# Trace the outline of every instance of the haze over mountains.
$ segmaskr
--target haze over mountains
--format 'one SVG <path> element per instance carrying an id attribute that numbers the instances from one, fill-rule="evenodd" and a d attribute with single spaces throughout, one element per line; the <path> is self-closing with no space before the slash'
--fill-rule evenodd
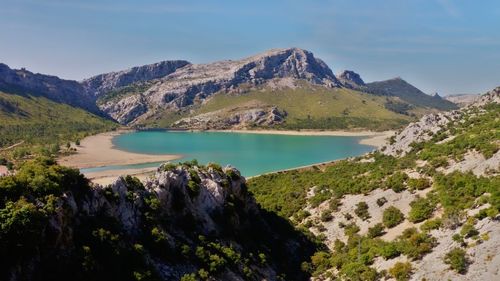
<path id="1" fill-rule="evenodd" d="M 38 95 L 43 95 L 52 100 L 84 109 L 99 115 L 106 115 L 124 125 L 152 127 L 214 128 L 218 129 L 278 126 L 292 128 L 344 128 L 367 127 L 371 119 L 377 122 L 388 122 L 396 126 L 430 111 L 457 108 L 454 104 L 437 96 L 431 97 L 399 78 L 365 84 L 359 74 L 346 70 L 337 77 L 325 63 L 310 52 L 299 48 L 270 50 L 244 59 L 220 61 L 207 64 L 195 64 L 182 60 L 166 61 L 115 72 L 97 75 L 80 82 L 60 79 L 54 76 L 35 74 L 25 70 L 13 70 L 2 64 L 0 68 L 0 90 L 7 92 L 16 90 Z M 300 110 L 289 104 L 290 100 L 302 106 Z"/>

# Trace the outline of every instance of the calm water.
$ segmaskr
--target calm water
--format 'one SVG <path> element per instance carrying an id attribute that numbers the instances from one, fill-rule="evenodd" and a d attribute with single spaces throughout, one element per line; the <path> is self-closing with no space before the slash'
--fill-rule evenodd
<path id="1" fill-rule="evenodd" d="M 123 134 L 114 138 L 112 143 L 119 149 L 131 152 L 150 154 L 180 154 L 184 156 L 180 161 L 196 159 L 202 164 L 210 162 L 220 163 L 223 167 L 228 164 L 238 168 L 244 176 L 252 176 L 264 173 L 297 167 L 359 155 L 373 150 L 373 147 L 359 144 L 360 137 L 320 136 L 299 136 L 254 134 L 215 132 L 189 132 L 167 131 L 141 131 Z M 161 163 L 148 163 L 136 165 L 110 166 L 87 169 L 82 169 L 82 172 L 88 172 L 115 169 L 138 168 L 157 166 Z"/>

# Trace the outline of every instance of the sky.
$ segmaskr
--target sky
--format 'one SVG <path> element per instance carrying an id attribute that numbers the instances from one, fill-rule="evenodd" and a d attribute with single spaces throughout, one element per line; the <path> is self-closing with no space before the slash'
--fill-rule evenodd
<path id="1" fill-rule="evenodd" d="M 298 47 L 309 50 L 326 62 L 335 73 L 345 69 L 357 71 L 367 82 L 387 79 L 399 76 L 429 94 L 437 92 L 441 95 L 484 92 L 500 85 L 500 0 L 255 0 L 250 1 L 236 0 L 134 0 L 0 0 L 0 61 L 14 68 L 24 67 L 34 72 L 56 75 L 62 78 L 79 80 L 98 74 L 170 59 L 184 59 L 194 63 L 205 63 L 218 60 L 242 58 L 274 48 Z"/>

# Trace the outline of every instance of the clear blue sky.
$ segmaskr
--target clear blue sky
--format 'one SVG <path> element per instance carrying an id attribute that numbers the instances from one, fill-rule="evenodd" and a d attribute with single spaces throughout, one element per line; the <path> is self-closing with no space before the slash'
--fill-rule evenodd
<path id="1" fill-rule="evenodd" d="M 272 48 L 293 46 L 308 49 L 327 62 L 334 72 L 349 68 L 359 72 L 366 81 L 380 80 L 400 76 L 429 93 L 436 91 L 442 94 L 482 92 L 500 85 L 500 0 L 357 0 L 317 0 L 253 0 L 201 1 L 95 0 L 0 0 L 0 61 L 17 68 L 25 67 L 33 71 L 79 80 L 96 74 L 169 59 L 184 59 L 197 63 L 245 57 Z"/>

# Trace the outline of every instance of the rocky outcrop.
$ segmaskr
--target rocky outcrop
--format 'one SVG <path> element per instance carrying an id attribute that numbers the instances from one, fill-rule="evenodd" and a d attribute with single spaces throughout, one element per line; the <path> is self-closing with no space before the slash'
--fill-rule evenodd
<path id="1" fill-rule="evenodd" d="M 28 95 L 43 96 L 53 101 L 66 104 L 84 109 L 94 113 L 101 114 L 101 112 L 95 103 L 95 99 L 86 93 L 83 87 L 76 81 L 61 79 L 55 76 L 46 75 L 37 73 L 33 73 L 24 69 L 11 69 L 6 65 L 0 63 L 0 91 L 17 94 Z"/>
<path id="2" fill-rule="evenodd" d="M 233 109 L 229 112 L 222 110 L 217 111 L 182 119 L 174 123 L 172 126 L 178 128 L 204 130 L 209 129 L 246 129 L 257 126 L 262 127 L 269 127 L 280 124 L 285 120 L 286 113 L 280 111 L 275 107 L 270 107 L 268 108 L 259 108 L 241 109 L 239 108 Z"/>
<path id="3" fill-rule="evenodd" d="M 84 178 L 72 172 L 66 176 L 63 194 L 52 194 L 50 204 L 38 199 L 37 205 L 48 217 L 36 225 L 41 232 L 33 234 L 37 237 L 30 249 L 17 254 L 18 259 L 3 263 L 0 267 L 0 277 L 9 280 L 136 280 L 138 275 L 157 280 L 180 280 L 184 275 L 200 276 L 209 275 L 209 280 L 277 280 L 279 275 L 286 280 L 308 280 L 308 274 L 301 271 L 300 266 L 315 250 L 315 245 L 282 218 L 261 209 L 247 189 L 245 178 L 234 168 L 215 165 L 202 166 L 194 162 L 177 165 L 168 163 L 160 166 L 154 175 L 143 183 L 133 177 L 120 177 L 109 186 L 96 185 L 89 187 Z"/>
<path id="4" fill-rule="evenodd" d="M 431 114 L 423 116 L 419 121 L 410 124 L 392 138 L 388 145 L 383 149 L 383 153 L 387 155 L 398 156 L 402 156 L 411 151 L 413 143 L 418 143 L 430 140 L 434 134 L 441 130 L 450 122 L 458 119 L 462 114 L 458 111 L 452 111 L 443 113 Z"/>
<path id="5" fill-rule="evenodd" d="M 157 63 L 142 66 L 134 67 L 125 70 L 103 74 L 98 75 L 84 80 L 81 83 L 87 93 L 93 96 L 99 96 L 110 91 L 138 82 L 151 80 L 164 77 L 172 73 L 178 69 L 191 63 L 187 61 L 181 60 L 174 60 L 172 61 L 164 61 Z"/>
<path id="6" fill-rule="evenodd" d="M 276 49 L 254 56 L 240 60 L 232 61 L 222 61 L 206 64 L 189 64 L 177 69 L 172 73 L 159 79 L 149 88 L 140 94 L 147 110 L 139 112 L 136 105 L 138 98 L 125 97 L 118 102 L 121 106 L 105 105 L 100 107 L 111 116 L 133 116 L 132 120 L 126 118 L 119 121 L 125 124 L 132 123 L 137 123 L 151 116 L 164 111 L 176 112 L 186 107 L 203 101 L 215 93 L 223 91 L 232 92 L 242 85 L 251 86 L 261 85 L 273 79 L 291 78 L 304 80 L 314 84 L 323 85 L 327 87 L 333 87 L 340 86 L 340 83 L 327 65 L 308 51 L 296 48 Z"/>
<path id="7" fill-rule="evenodd" d="M 348 70 L 344 70 L 344 71 L 337 75 L 337 77 L 344 87 L 350 88 L 353 89 L 357 89 L 365 85 L 365 82 L 364 82 L 359 74 L 353 71 Z"/>
<path id="8" fill-rule="evenodd" d="M 382 151 L 385 155 L 399 156 L 397 155 L 403 156 L 410 151 L 411 151 L 413 143 L 419 143 L 430 140 L 434 134 L 443 129 L 452 121 L 458 120 L 462 116 L 471 109 L 493 103 L 500 103 L 500 87 L 498 87 L 493 90 L 477 98 L 475 102 L 462 109 L 453 111 L 433 114 L 429 114 L 424 116 L 418 121 L 410 124 L 390 140 L 387 146 Z"/>

